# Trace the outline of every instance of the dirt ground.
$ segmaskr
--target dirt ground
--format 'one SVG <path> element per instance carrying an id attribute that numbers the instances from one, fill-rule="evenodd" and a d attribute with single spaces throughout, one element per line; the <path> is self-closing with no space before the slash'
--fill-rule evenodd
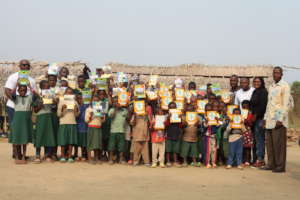
<path id="1" fill-rule="evenodd" d="M 164 199 L 178 200 L 187 199 L 264 199 L 281 200 L 300 199 L 300 147 L 295 144 L 289 145 L 288 152 L 288 156 L 287 173 L 281 174 L 276 174 L 266 171 L 249 168 L 241 171 L 236 169 L 228 170 L 221 167 L 217 169 L 196 168 L 192 167 L 184 168 L 158 168 L 154 169 L 141 166 L 137 167 L 116 165 L 110 167 L 108 164 L 96 165 L 92 165 L 85 163 L 62 164 L 60 163 L 48 163 L 36 164 L 30 163 L 26 165 L 15 165 L 10 157 L 11 147 L 6 141 L 0 141 L 0 199 L 5 200 L 32 199 L 30 200 L 75 199 L 118 199 L 127 200 L 140 199 L 144 200 L 153 199 L 157 200 Z M 33 149 L 31 144 L 29 150 L 29 154 L 33 156 Z"/>

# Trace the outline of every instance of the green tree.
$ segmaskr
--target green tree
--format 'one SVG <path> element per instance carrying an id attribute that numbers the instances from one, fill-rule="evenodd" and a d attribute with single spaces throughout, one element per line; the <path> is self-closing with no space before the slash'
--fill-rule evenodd
<path id="1" fill-rule="evenodd" d="M 294 81 L 292 84 L 291 88 L 291 92 L 295 94 L 300 94 L 300 82 L 298 81 Z"/>

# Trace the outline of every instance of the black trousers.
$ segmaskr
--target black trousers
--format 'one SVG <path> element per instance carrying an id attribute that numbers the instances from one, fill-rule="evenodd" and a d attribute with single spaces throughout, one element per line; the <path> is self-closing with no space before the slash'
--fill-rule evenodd
<path id="1" fill-rule="evenodd" d="M 287 142 L 287 131 L 286 127 L 282 126 L 282 127 L 274 129 L 268 129 L 266 132 L 266 143 L 268 158 L 268 167 L 274 170 L 280 170 L 285 171 L 286 167 L 286 162 Z"/>

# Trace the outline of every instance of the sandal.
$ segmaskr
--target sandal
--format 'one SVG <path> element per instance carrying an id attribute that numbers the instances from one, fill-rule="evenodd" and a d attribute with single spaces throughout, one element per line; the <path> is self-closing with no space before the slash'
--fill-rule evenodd
<path id="1" fill-rule="evenodd" d="M 33 161 L 33 163 L 38 164 L 42 163 L 41 162 L 41 161 L 40 157 L 36 157 Z"/>

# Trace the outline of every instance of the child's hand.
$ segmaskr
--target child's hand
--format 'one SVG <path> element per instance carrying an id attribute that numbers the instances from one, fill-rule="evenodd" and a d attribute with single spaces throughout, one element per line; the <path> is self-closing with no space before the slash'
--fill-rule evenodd
<path id="1" fill-rule="evenodd" d="M 74 112 L 78 112 L 79 110 L 77 105 L 75 105 Z"/>
<path id="2" fill-rule="evenodd" d="M 63 111 L 64 110 L 68 107 L 64 104 L 63 106 L 62 106 Z"/>

